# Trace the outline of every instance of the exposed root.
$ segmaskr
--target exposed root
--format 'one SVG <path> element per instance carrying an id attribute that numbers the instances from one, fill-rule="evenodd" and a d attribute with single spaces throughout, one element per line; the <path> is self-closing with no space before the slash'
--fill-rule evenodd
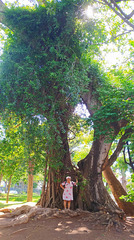
<path id="1" fill-rule="evenodd" d="M 94 226 L 99 225 L 104 225 L 106 226 L 106 230 L 108 230 L 112 227 L 115 227 L 117 231 L 125 226 L 124 225 L 123 219 L 124 220 L 123 216 L 124 215 L 120 216 L 121 212 L 107 213 L 109 212 L 102 211 L 94 213 L 92 212 L 85 211 L 78 209 L 76 211 L 68 210 L 62 210 L 55 208 L 43 208 L 40 206 L 34 206 L 24 205 L 22 206 L 17 208 L 13 210 L 9 209 L 9 211 L 5 211 L 1 212 L 0 218 L 0 225 L 1 227 L 5 227 L 14 226 L 19 224 L 26 223 L 32 218 L 41 219 L 39 218 L 46 217 L 54 217 L 58 218 L 67 217 L 75 217 L 80 216 L 83 221 L 91 221 L 91 219 Z"/>
<path id="2" fill-rule="evenodd" d="M 92 218 L 92 222 L 94 226 L 101 225 L 105 226 L 106 228 L 106 230 L 108 230 L 112 227 L 113 227 L 118 231 L 119 231 L 125 227 L 125 217 L 120 216 L 120 214 L 116 213 L 117 212 L 112 213 L 100 211 L 101 212 L 91 213 L 90 214 L 88 217 L 84 218 L 84 221 L 88 221 L 89 220 L 90 222 Z"/>
<path id="3" fill-rule="evenodd" d="M 19 208 L 17 208 L 9 213 L 6 213 L 1 216 L 0 225 L 1 226 L 6 227 L 18 225 L 23 223 L 27 223 L 30 219 L 36 216 L 37 218 L 40 217 L 45 216 L 47 217 L 53 215 L 56 211 L 58 209 L 41 208 L 43 207 L 37 206 L 33 207 L 26 205 L 23 206 Z M 5 219 L 6 217 L 6 221 Z"/>

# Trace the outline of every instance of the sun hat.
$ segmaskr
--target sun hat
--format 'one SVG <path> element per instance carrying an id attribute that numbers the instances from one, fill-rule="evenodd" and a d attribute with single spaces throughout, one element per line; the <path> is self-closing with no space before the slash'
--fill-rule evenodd
<path id="1" fill-rule="evenodd" d="M 71 179 L 71 178 L 72 177 L 68 176 L 65 178 L 68 179 L 68 178 Z"/>

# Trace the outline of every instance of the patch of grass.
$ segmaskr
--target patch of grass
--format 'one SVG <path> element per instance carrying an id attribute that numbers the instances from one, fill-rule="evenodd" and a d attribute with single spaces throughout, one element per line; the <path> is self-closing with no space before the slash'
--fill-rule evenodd
<path id="1" fill-rule="evenodd" d="M 9 197 L 9 201 L 18 202 L 22 202 L 23 203 L 27 202 L 27 194 L 10 194 Z M 40 196 L 34 193 L 33 196 L 33 202 L 37 202 L 40 198 Z M 0 197 L 0 201 L 5 201 L 6 199 L 6 194 L 2 194 L 1 192 Z M 2 202 L 1 204 L 3 204 Z"/>
<path id="2" fill-rule="evenodd" d="M 0 201 L 0 208 L 3 208 L 8 207 L 12 205 L 17 205 L 18 203 L 11 204 L 5 203 L 1 203 Z"/>
<path id="3" fill-rule="evenodd" d="M 5 207 L 9 205 L 7 204 L 5 204 L 0 202 L 0 208 L 4 208 Z"/>

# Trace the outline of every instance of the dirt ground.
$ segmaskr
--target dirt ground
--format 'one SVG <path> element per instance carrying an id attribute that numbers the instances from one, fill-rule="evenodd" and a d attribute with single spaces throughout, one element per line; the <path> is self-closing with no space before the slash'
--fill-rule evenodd
<path id="1" fill-rule="evenodd" d="M 117 228 L 113 227 L 106 230 L 106 226 L 98 223 L 94 221 L 92 214 L 86 214 L 86 213 L 79 216 L 72 217 L 67 214 L 63 214 L 58 217 L 50 216 L 52 217 L 41 217 L 41 219 L 33 218 L 28 223 L 15 226 L 6 228 L 0 227 L 0 240 L 64 240 L 110 240 L 134 240 L 134 218 L 128 217 L 123 224 L 121 228 Z M 6 220 L 9 221 L 9 219 Z"/>

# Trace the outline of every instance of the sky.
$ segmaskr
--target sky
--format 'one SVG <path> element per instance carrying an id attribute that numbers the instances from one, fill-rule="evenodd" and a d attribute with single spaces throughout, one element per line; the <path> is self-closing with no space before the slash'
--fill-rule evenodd
<path id="1" fill-rule="evenodd" d="M 33 6 L 33 3 L 29 0 L 17 0 L 19 3 L 19 4 L 25 6 L 23 5 L 27 6 L 25 5 Z M 16 0 L 2 0 L 4 3 L 12 3 L 16 2 Z M 35 1 L 36 3 L 36 0 Z"/>

